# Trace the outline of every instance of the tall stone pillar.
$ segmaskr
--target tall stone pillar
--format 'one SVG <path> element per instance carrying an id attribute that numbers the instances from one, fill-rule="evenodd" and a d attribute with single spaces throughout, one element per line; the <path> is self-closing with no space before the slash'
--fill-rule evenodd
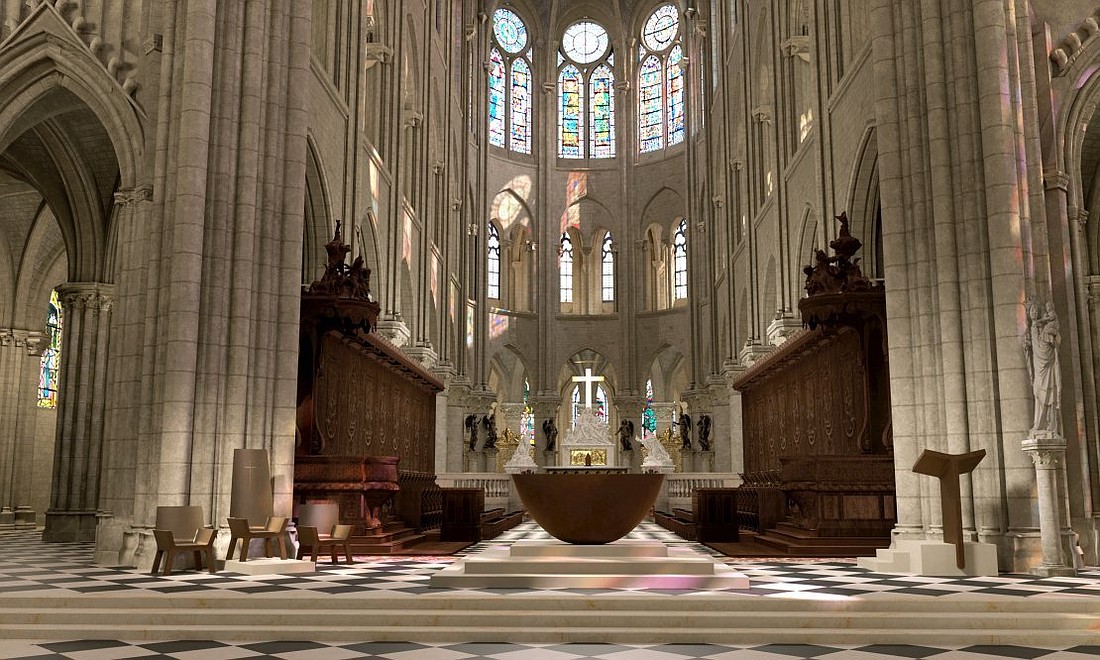
<path id="1" fill-rule="evenodd" d="M 1053 434 L 1041 436 L 1034 433 L 1023 444 L 1023 451 L 1030 455 L 1035 466 L 1041 542 L 1041 563 L 1031 569 L 1033 573 L 1043 577 L 1076 575 L 1073 559 L 1067 556 L 1067 550 L 1072 551 L 1073 543 L 1065 544 L 1063 538 L 1063 530 L 1068 528 L 1068 521 L 1065 516 L 1066 510 L 1062 503 L 1064 499 L 1062 486 L 1066 449 L 1066 440 Z"/>
<path id="2" fill-rule="evenodd" d="M 113 286 L 101 283 L 77 282 L 58 287 L 65 323 L 62 339 L 62 362 L 59 376 L 58 415 L 50 506 L 47 511 L 43 540 L 49 542 L 93 541 L 95 537 L 100 490 L 100 472 L 104 442 L 104 417 L 109 348 L 108 336 L 113 298 Z"/>
<path id="3" fill-rule="evenodd" d="M 36 388 L 41 356 L 43 333 L 22 329 L 0 328 L 0 386 L 7 394 L 0 398 L 0 507 L 6 507 L 14 512 L 17 506 L 32 506 L 31 462 L 33 455 L 35 434 Z"/>

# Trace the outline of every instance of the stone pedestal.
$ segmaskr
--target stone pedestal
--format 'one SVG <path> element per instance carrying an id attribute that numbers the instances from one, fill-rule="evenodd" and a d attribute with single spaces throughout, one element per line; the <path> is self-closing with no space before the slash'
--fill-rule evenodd
<path id="1" fill-rule="evenodd" d="M 0 508 L 0 530 L 13 530 L 15 527 L 15 515 L 11 508 L 7 506 Z"/>
<path id="2" fill-rule="evenodd" d="M 712 473 L 714 470 L 714 451 L 699 451 L 695 453 L 695 471 L 701 473 Z"/>
<path id="3" fill-rule="evenodd" d="M 891 548 L 877 550 L 875 557 L 862 557 L 857 559 L 857 566 L 879 573 L 901 573 L 942 577 L 975 576 L 998 576 L 997 546 L 990 543 L 964 542 L 965 568 L 958 568 L 956 560 L 956 546 L 951 543 L 928 540 L 896 540 Z"/>
<path id="4" fill-rule="evenodd" d="M 276 558 L 256 558 L 243 562 L 236 560 L 226 560 L 223 568 L 224 572 L 252 575 L 284 575 L 316 572 L 316 565 L 313 561 L 291 559 L 283 560 Z"/>
<path id="5" fill-rule="evenodd" d="M 483 473 L 487 471 L 486 467 L 488 463 L 486 456 L 486 452 L 484 450 L 469 452 L 469 472 Z"/>
<path id="6" fill-rule="evenodd" d="M 15 529 L 22 529 L 20 530 L 33 529 L 36 527 L 36 515 L 30 506 L 22 505 L 15 508 L 14 515 L 14 523 Z"/>
<path id="7" fill-rule="evenodd" d="M 545 450 L 542 452 L 543 458 L 542 466 L 553 467 L 558 465 L 558 454 L 557 450 Z"/>
<path id="8" fill-rule="evenodd" d="M 497 462 L 499 451 L 496 447 L 482 449 L 483 462 L 482 472 L 497 473 Z"/>
<path id="9" fill-rule="evenodd" d="M 1031 573 L 1044 577 L 1077 575 L 1073 560 L 1067 561 L 1067 548 L 1063 546 L 1062 530 L 1069 525 L 1065 518 L 1063 505 L 1064 463 L 1066 448 L 1066 440 L 1053 432 L 1033 431 L 1021 448 L 1030 455 L 1035 465 L 1042 554 L 1041 564 L 1032 568 Z"/>
<path id="10" fill-rule="evenodd" d="M 619 466 L 626 468 L 632 472 L 638 472 L 635 469 L 635 460 L 634 456 L 635 452 L 632 450 L 629 451 L 621 450 L 619 451 L 618 462 Z"/>

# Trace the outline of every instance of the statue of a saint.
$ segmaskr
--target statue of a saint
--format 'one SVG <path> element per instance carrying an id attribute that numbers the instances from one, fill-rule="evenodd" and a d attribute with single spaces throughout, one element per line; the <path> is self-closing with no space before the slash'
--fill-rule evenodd
<path id="1" fill-rule="evenodd" d="M 682 449 L 691 449 L 691 441 L 690 437 L 691 423 L 690 417 L 685 413 L 681 413 L 678 424 L 682 443 L 681 445 Z"/>
<path id="2" fill-rule="evenodd" d="M 554 451 L 558 446 L 558 425 L 554 422 L 552 417 L 542 420 L 542 434 L 547 437 L 547 451 Z"/>
<path id="3" fill-rule="evenodd" d="M 632 421 L 624 419 L 621 422 L 617 433 L 619 437 L 622 451 L 632 451 L 631 439 L 634 433 L 634 425 Z"/>
<path id="4" fill-rule="evenodd" d="M 478 433 L 477 428 L 478 424 L 477 415 L 471 414 L 466 416 L 464 423 L 465 428 L 469 435 L 468 449 L 472 452 L 476 451 L 476 447 L 478 438 Z"/>
<path id="5" fill-rule="evenodd" d="M 1060 412 L 1061 390 L 1061 376 L 1058 353 L 1060 342 L 1060 327 L 1053 304 L 1048 302 L 1044 308 L 1037 301 L 1031 300 L 1026 303 L 1028 320 L 1027 334 L 1024 339 L 1024 346 L 1035 402 L 1032 431 L 1043 431 L 1058 435 L 1062 433 Z"/>
<path id="6" fill-rule="evenodd" d="M 711 420 L 710 416 L 706 414 L 701 414 L 698 419 L 698 439 L 700 450 L 705 451 L 709 451 L 711 450 L 709 437 L 711 425 Z"/>
<path id="7" fill-rule="evenodd" d="M 495 413 L 493 414 L 484 416 L 482 422 L 486 432 L 486 438 L 483 449 L 496 449 L 497 433 L 495 419 Z"/>
<path id="8" fill-rule="evenodd" d="M 555 451 L 556 447 L 556 440 L 558 435 L 558 431 L 556 424 L 552 418 L 549 418 L 543 421 L 542 427 L 546 440 L 545 451 Z"/>

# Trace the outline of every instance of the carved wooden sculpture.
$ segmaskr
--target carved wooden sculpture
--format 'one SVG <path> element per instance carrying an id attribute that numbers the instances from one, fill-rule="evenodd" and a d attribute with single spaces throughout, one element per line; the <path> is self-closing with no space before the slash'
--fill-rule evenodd
<path id="1" fill-rule="evenodd" d="M 922 453 L 912 468 L 913 472 L 936 477 L 940 480 L 943 535 L 944 541 L 956 545 L 956 564 L 959 569 L 965 568 L 965 548 L 962 533 L 962 516 L 960 486 L 960 476 L 971 472 L 984 458 L 987 452 L 983 449 L 962 454 L 948 454 L 926 449 Z"/>

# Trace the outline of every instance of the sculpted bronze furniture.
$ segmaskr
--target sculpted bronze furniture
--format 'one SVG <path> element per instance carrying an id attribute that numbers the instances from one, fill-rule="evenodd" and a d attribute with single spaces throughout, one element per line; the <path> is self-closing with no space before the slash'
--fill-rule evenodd
<path id="1" fill-rule="evenodd" d="M 518 493 L 529 514 L 550 534 L 560 540 L 574 544 L 605 544 L 620 539 L 634 529 L 652 508 L 660 491 L 664 474 L 635 474 L 581 473 L 577 474 L 516 474 L 512 476 Z"/>

